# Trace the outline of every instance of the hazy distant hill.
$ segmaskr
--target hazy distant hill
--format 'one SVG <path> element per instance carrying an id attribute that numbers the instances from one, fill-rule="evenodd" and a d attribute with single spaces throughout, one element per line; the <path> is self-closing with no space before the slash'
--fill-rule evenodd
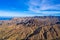
<path id="1" fill-rule="evenodd" d="M 0 17 L 0 20 L 11 20 L 13 18 L 11 17 Z"/>

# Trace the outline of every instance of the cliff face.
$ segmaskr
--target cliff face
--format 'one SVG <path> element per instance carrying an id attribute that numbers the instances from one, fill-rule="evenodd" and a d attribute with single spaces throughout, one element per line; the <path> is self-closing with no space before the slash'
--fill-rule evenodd
<path id="1" fill-rule="evenodd" d="M 24 18 L 15 18 L 11 20 L 7 21 L 1 21 L 2 24 L 0 26 L 0 40 L 60 40 L 60 19 L 59 21 L 60 18 L 58 17 L 26 17 Z"/>

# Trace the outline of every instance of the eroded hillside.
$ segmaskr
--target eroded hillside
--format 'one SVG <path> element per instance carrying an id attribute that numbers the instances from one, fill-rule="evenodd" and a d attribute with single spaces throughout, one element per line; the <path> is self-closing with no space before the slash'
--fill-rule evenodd
<path id="1" fill-rule="evenodd" d="M 12 20 L 8 20 L 6 21 L 7 20 L 2 21 L 1 19 L 0 24 L 0 40 L 60 40 L 60 17 L 24 17 L 20 18 L 13 18 Z"/>

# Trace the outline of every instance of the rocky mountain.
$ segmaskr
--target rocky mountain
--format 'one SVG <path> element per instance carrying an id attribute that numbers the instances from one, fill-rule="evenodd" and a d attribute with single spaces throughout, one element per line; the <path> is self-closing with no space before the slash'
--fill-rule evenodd
<path id="1" fill-rule="evenodd" d="M 33 17 L 16 17 L 10 20 L 5 21 L 7 20 L 2 21 L 1 19 L 0 24 L 0 40 L 60 40 L 60 17 L 56 16 L 35 16 Z"/>

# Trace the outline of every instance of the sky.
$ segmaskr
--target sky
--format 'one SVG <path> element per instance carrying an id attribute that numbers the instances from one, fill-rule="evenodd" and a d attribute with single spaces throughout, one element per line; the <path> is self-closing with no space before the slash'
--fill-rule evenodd
<path id="1" fill-rule="evenodd" d="M 15 17 L 28 16 L 60 16 L 60 0 L 0 0 L 0 16 L 10 16 Z"/>

